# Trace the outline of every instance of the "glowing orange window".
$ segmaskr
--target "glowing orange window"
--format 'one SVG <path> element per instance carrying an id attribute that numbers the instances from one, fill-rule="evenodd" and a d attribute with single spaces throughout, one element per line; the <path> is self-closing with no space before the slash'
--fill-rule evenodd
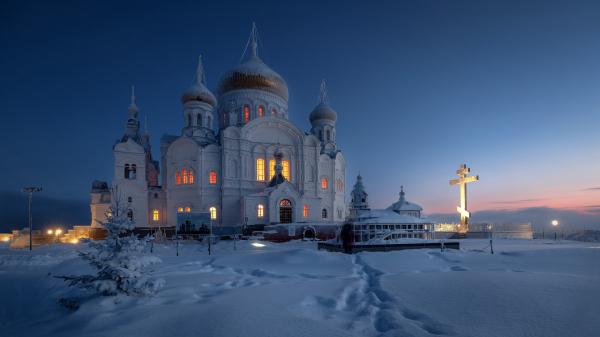
<path id="1" fill-rule="evenodd" d="M 180 172 L 178 170 L 175 175 L 176 185 L 180 185 L 182 181 L 181 178 Z"/>
<path id="2" fill-rule="evenodd" d="M 323 177 L 321 180 L 321 187 L 324 191 L 325 190 L 328 188 L 328 183 L 327 178 Z"/>
<path id="3" fill-rule="evenodd" d="M 308 217 L 309 215 L 309 207 L 308 205 L 304 205 L 303 210 L 303 215 L 304 217 Z"/>
<path id="4" fill-rule="evenodd" d="M 188 175 L 188 180 L 189 184 L 194 184 L 195 179 L 194 175 L 194 171 L 191 169 L 190 168 Z"/>
<path id="5" fill-rule="evenodd" d="M 249 106 L 245 105 L 243 109 L 244 117 L 244 123 L 248 123 L 250 118 L 250 110 Z"/>
<path id="6" fill-rule="evenodd" d="M 182 174 L 183 184 L 188 184 L 188 172 L 186 168 L 183 168 L 182 171 L 181 176 Z"/>
<path id="7" fill-rule="evenodd" d="M 217 175 L 216 171 L 212 170 L 209 173 L 209 184 L 215 185 L 217 182 Z"/>
<path id="8" fill-rule="evenodd" d="M 264 115 L 264 108 L 263 106 L 259 106 L 258 109 L 258 115 L 259 117 L 263 117 Z"/>

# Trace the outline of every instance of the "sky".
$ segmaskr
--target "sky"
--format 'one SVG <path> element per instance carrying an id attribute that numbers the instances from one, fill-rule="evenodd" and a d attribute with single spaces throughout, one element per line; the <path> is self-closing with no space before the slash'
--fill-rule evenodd
<path id="1" fill-rule="evenodd" d="M 253 20 L 259 29 L 259 56 L 286 80 L 290 90 L 289 118 L 303 130 L 310 130 L 308 115 L 318 101 L 320 79 L 327 79 L 330 103 L 338 113 L 337 142 L 348 163 L 346 186 L 351 186 L 360 171 L 373 207 L 384 207 L 397 200 L 400 186 L 404 185 L 408 200 L 421 204 L 427 213 L 455 213 L 459 188 L 447 184 L 460 164 L 466 163 L 481 180 L 469 185 L 469 206 L 474 212 L 521 213 L 527 209 L 580 214 L 579 221 L 600 223 L 600 19 L 600 1 L 294 1 L 219 1 L 157 2 L 65 1 L 57 2 L 8 0 L 0 13 L 0 174 L 0 226 L 15 220 L 15 205 L 27 202 L 19 191 L 23 186 L 42 185 L 41 199 L 74 204 L 87 222 L 90 185 L 94 179 L 110 181 L 113 173 L 111 147 L 124 130 L 130 87 L 134 83 L 140 115 L 147 117 L 155 157 L 159 157 L 159 139 L 164 134 L 179 134 L 183 121 L 180 96 L 193 80 L 198 55 L 202 53 L 209 87 L 214 91 L 222 74 L 239 63 Z"/>

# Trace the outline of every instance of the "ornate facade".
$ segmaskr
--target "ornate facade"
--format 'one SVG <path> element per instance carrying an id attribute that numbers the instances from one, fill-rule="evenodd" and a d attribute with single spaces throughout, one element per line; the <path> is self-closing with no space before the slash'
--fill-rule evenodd
<path id="1" fill-rule="evenodd" d="M 115 169 L 112 187 L 116 187 L 137 227 L 175 226 L 179 212 L 209 212 L 215 224 L 226 226 L 259 225 L 298 222 L 338 223 L 345 219 L 344 191 L 346 163 L 336 143 L 336 129 L 337 113 L 327 104 L 325 84 L 321 83 L 321 100 L 310 114 L 311 130 L 305 133 L 289 121 L 288 101 L 289 95 L 286 81 L 259 58 L 255 26 L 253 28 L 245 57 L 241 63 L 222 77 L 215 95 L 207 88 L 202 60 L 198 64 L 195 83 L 182 94 L 182 130 L 180 135 L 165 135 L 161 138 L 160 163 L 152 158 L 148 133 L 140 134 L 138 112 L 134 95 L 129 108 L 125 134 L 116 143 L 113 149 Z M 107 193 L 96 188 L 92 193 L 92 225 L 98 226 L 97 217 L 106 206 L 95 193 Z"/>

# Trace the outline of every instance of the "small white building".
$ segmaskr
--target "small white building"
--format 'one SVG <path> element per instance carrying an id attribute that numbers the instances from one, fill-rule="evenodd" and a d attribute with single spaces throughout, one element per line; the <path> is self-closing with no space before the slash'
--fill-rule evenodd
<path id="1" fill-rule="evenodd" d="M 405 192 L 401 186 L 400 199 L 386 209 L 370 209 L 368 205 L 368 195 L 365 190 L 362 180 L 362 178 L 359 174 L 351 194 L 352 198 L 350 212 L 349 222 L 352 226 L 355 244 L 361 244 L 390 243 L 394 241 L 400 240 L 404 242 L 408 240 L 414 240 L 433 239 L 434 227 L 434 223 L 422 215 L 422 207 L 416 204 L 409 202 L 405 199 Z"/>

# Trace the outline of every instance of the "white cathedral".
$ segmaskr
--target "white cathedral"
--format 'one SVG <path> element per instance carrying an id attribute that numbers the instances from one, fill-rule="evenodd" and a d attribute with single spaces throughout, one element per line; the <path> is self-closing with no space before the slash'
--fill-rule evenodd
<path id="1" fill-rule="evenodd" d="M 253 26 L 244 60 L 222 77 L 214 94 L 207 88 L 202 61 L 198 64 L 195 83 L 182 94 L 182 129 L 180 135 L 165 135 L 161 138 L 160 161 L 154 160 L 151 151 L 149 135 L 141 132 L 138 111 L 133 93 L 124 135 L 113 145 L 114 177 L 111 187 L 116 189 L 136 227 L 163 227 L 176 225 L 178 213 L 209 213 L 215 226 L 270 225 L 284 223 L 310 223 L 335 224 L 345 220 L 346 210 L 344 197 L 346 162 L 336 143 L 336 113 L 327 103 L 325 86 L 322 82 L 320 101 L 309 115 L 311 126 L 310 132 L 303 131 L 289 121 L 288 88 L 284 79 L 261 60 L 258 55 L 256 30 Z M 114 197 L 107 183 L 97 181 L 93 183 L 91 197 L 92 227 L 100 227 Z"/>

